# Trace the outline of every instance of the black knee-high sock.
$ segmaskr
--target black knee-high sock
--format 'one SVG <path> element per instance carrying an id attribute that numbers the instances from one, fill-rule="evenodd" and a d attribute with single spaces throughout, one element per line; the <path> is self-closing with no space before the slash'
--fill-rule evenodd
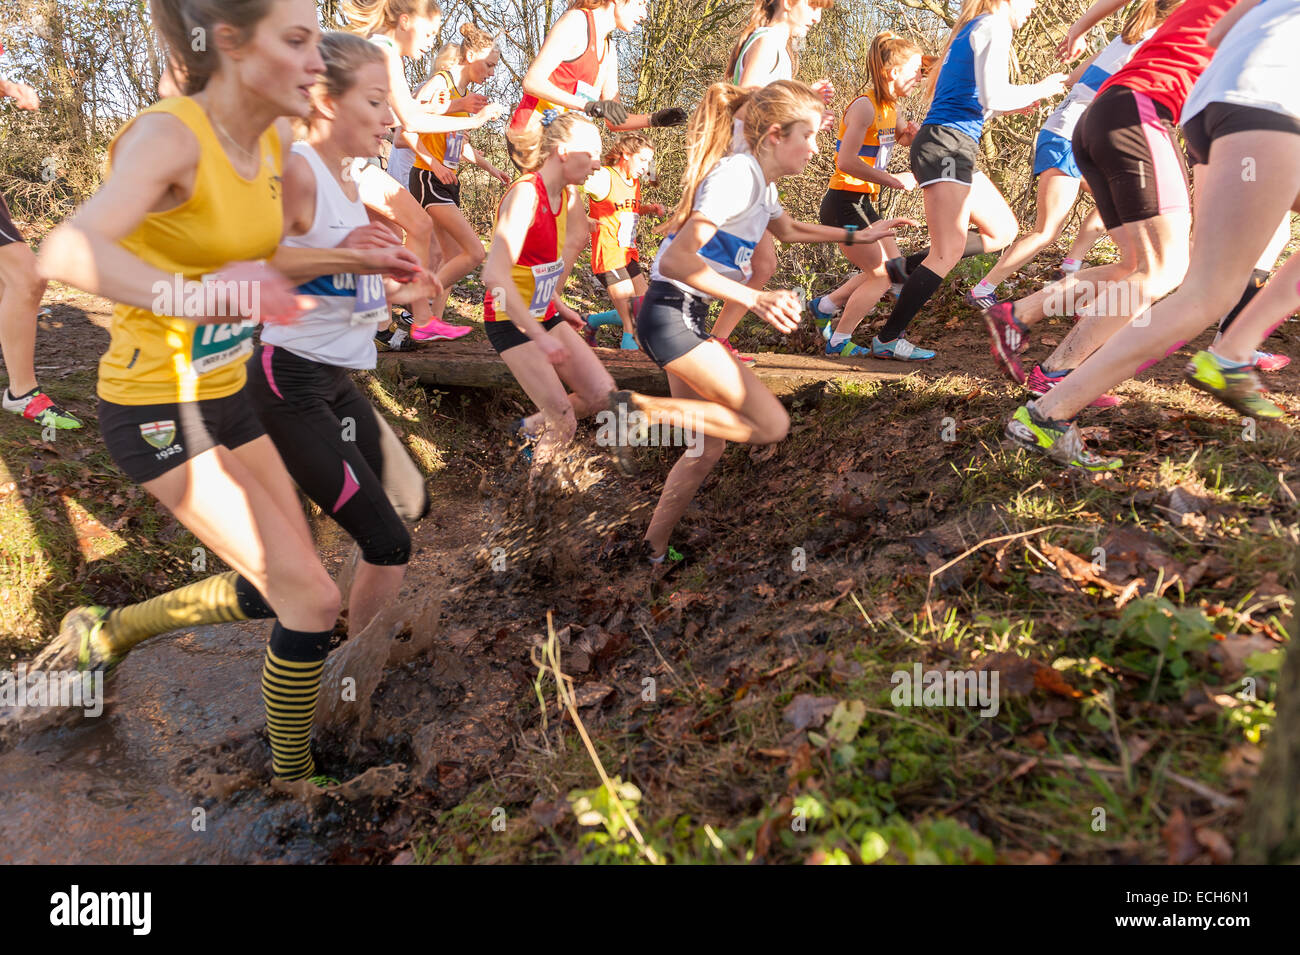
<path id="1" fill-rule="evenodd" d="M 1221 321 L 1219 325 L 1219 332 L 1226 332 L 1230 326 L 1239 314 L 1267 282 L 1271 274 L 1268 270 L 1255 268 L 1252 272 L 1252 276 L 1236 305 Z"/>
<path id="2" fill-rule="evenodd" d="M 923 263 L 930 253 L 930 249 L 928 246 L 918 252 L 906 256 L 905 259 L 907 271 L 909 275 L 919 266 Z"/>
<path id="3" fill-rule="evenodd" d="M 983 238 L 979 232 L 968 232 L 965 246 L 961 257 L 966 258 L 984 253 Z M 928 246 L 919 251 L 905 256 L 906 268 L 909 274 L 922 264 L 931 252 Z"/>
<path id="4" fill-rule="evenodd" d="M 912 320 L 943 282 L 943 277 L 934 272 L 922 264 L 911 272 L 901 292 L 889 319 L 878 336 L 881 342 L 891 342 L 901 336 Z"/>
<path id="5" fill-rule="evenodd" d="M 288 630 L 276 621 L 266 654 L 262 678 L 262 690 L 275 777 L 287 780 L 307 779 L 316 774 L 311 748 L 312 726 L 324 662 L 332 631 L 308 632 Z"/>

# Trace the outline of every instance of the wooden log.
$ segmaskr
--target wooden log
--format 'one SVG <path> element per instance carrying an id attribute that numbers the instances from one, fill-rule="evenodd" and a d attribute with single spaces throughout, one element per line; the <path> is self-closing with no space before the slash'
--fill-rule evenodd
<path id="1" fill-rule="evenodd" d="M 433 387 L 518 388 L 510 371 L 494 350 L 483 340 L 439 342 L 408 352 L 384 352 L 379 355 L 380 369 L 396 364 L 402 373 Z M 899 363 L 866 359 L 839 359 L 795 354 L 761 353 L 757 364 L 751 367 L 757 377 L 779 397 L 783 398 L 829 381 L 854 382 L 899 379 L 911 369 Z M 621 388 L 654 395 L 668 395 L 667 376 L 641 352 L 597 347 L 593 349 Z"/>

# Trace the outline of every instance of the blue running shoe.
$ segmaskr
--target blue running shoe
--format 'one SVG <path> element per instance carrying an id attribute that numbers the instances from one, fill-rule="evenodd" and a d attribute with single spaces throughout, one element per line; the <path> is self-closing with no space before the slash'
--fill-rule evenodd
<path id="1" fill-rule="evenodd" d="M 826 357 L 850 357 L 865 358 L 872 357 L 872 351 L 855 344 L 850 340 L 842 343 L 838 346 L 827 343 L 825 350 Z"/>
<path id="2" fill-rule="evenodd" d="M 872 338 L 871 353 L 872 357 L 908 361 L 923 361 L 930 360 L 936 357 L 936 352 L 916 346 L 900 336 L 894 341 L 887 343 L 882 343 L 878 337 Z"/>

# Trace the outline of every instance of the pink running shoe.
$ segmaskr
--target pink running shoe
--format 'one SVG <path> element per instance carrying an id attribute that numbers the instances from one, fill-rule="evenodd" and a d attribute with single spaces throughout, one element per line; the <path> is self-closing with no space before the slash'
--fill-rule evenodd
<path id="1" fill-rule="evenodd" d="M 756 363 L 756 358 L 751 355 L 745 355 L 741 353 L 732 346 L 728 339 L 714 337 L 714 340 L 720 344 L 739 361 L 747 365 L 752 365 Z"/>
<path id="2" fill-rule="evenodd" d="M 448 324 L 436 318 L 432 318 L 427 324 L 413 327 L 410 334 L 412 339 L 418 342 L 445 340 L 454 340 L 468 334 L 472 329 L 468 326 L 456 326 Z"/>
<path id="3" fill-rule="evenodd" d="M 1040 365 L 1036 364 L 1024 382 L 1026 389 L 1036 396 L 1041 397 L 1062 381 L 1064 377 L 1050 377 L 1043 372 Z M 1108 394 L 1104 394 L 1091 402 L 1089 407 L 1101 409 L 1115 407 L 1122 403 L 1118 397 Z"/>
<path id="4" fill-rule="evenodd" d="M 1288 356 L 1256 350 L 1254 354 L 1254 367 L 1261 372 L 1277 372 L 1287 367 L 1291 361 Z"/>
<path id="5" fill-rule="evenodd" d="M 1028 343 L 1028 334 L 1013 318 L 1013 303 L 1008 301 L 997 303 L 982 313 L 986 327 L 992 339 L 991 352 L 994 358 L 1013 380 L 1022 384 L 1026 381 L 1024 370 L 1016 356 L 1026 348 Z"/>

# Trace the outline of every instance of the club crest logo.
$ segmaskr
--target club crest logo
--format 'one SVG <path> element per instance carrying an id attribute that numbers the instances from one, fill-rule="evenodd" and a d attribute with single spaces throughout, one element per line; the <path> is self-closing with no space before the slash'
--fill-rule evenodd
<path id="1" fill-rule="evenodd" d="M 163 449 L 171 445 L 174 440 L 176 432 L 175 422 L 170 420 L 146 423 L 139 426 L 141 434 L 146 442 L 157 449 Z"/>

